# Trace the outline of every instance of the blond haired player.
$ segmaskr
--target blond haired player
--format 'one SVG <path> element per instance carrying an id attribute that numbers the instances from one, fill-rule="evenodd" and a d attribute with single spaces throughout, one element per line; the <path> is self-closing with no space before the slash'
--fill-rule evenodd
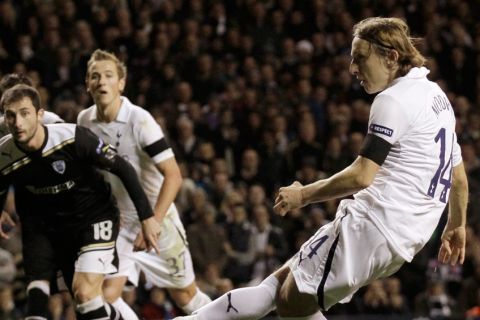
<path id="1" fill-rule="evenodd" d="M 143 240 L 139 236 L 140 226 L 135 218 L 137 213 L 123 186 L 117 178 L 107 173 L 107 178 L 111 184 L 122 215 L 122 226 L 117 244 L 120 260 L 119 272 L 106 280 L 104 287 L 105 296 L 122 314 L 127 319 L 137 319 L 136 315 L 121 298 L 121 293 L 127 279 L 137 285 L 140 271 L 144 272 L 147 281 L 156 286 L 166 288 L 179 307 L 188 314 L 209 302 L 210 298 L 197 288 L 185 231 L 173 202 L 179 189 L 182 178 L 172 150 L 169 146 L 160 127 L 148 111 L 131 103 L 128 98 L 121 95 L 125 87 L 126 75 L 126 68 L 115 55 L 101 50 L 96 50 L 89 59 L 86 80 L 87 89 L 96 104 L 81 112 L 78 117 L 78 124 L 89 128 L 107 142 L 115 146 L 119 154 L 133 165 L 154 210 L 156 219 L 161 225 L 161 234 L 158 242 L 159 254 L 153 251 L 147 252 L 134 252 L 135 247 L 142 247 Z"/>
<path id="2" fill-rule="evenodd" d="M 298 183 L 280 189 L 274 208 L 279 215 L 308 204 L 353 194 L 355 199 L 341 201 L 334 221 L 324 226 L 304 244 L 294 257 L 257 287 L 234 290 L 197 311 L 195 315 L 182 318 L 202 320 L 257 319 L 276 308 L 281 319 L 325 319 L 321 312 L 340 302 L 347 302 L 358 289 L 378 278 L 389 276 L 398 270 L 405 261 L 411 261 L 430 238 L 448 201 L 449 203 L 449 218 L 442 236 L 439 261 L 452 264 L 463 263 L 465 252 L 465 230 L 468 189 L 466 176 L 455 132 L 455 115 L 445 94 L 438 85 L 427 79 L 428 70 L 423 65 L 425 60 L 415 47 L 405 22 L 396 18 L 368 18 L 356 24 L 353 31 L 350 72 L 360 81 L 366 92 L 371 94 L 378 93 L 371 107 L 368 133 L 359 156 L 349 167 L 327 179 L 303 186 Z"/>

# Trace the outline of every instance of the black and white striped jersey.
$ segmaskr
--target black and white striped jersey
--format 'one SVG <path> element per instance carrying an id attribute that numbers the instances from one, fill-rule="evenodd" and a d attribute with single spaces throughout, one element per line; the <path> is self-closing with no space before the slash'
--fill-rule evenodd
<path id="1" fill-rule="evenodd" d="M 117 158 L 115 149 L 93 134 L 89 129 L 73 124 L 51 124 L 45 126 L 46 138 L 41 148 L 34 152 L 25 152 L 17 146 L 10 135 L 6 136 L 0 140 L 0 179 L 1 205 L 3 206 L 9 186 L 13 186 L 15 191 L 16 209 L 20 217 L 30 216 L 37 217 L 47 225 L 55 229 L 62 228 L 71 229 L 119 214 L 113 199 L 110 188 L 97 168 L 111 170 L 115 164 Z"/>

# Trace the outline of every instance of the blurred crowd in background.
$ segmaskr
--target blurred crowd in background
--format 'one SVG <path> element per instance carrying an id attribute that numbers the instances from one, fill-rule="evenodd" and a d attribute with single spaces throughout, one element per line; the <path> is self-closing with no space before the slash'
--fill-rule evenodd
<path id="1" fill-rule="evenodd" d="M 356 22 L 369 16 L 392 16 L 405 18 L 414 34 L 424 39 L 417 44 L 428 59 L 429 78 L 437 82 L 447 93 L 457 116 L 457 132 L 470 185 L 467 255 L 464 266 L 452 268 L 435 262 L 442 225 L 412 264 L 406 264 L 394 277 L 376 281 L 359 292 L 349 304 L 336 306 L 326 313 L 328 318 L 369 319 L 480 319 L 480 72 L 480 2 L 456 0 L 296 0 L 0 0 L 0 76 L 12 72 L 29 75 L 41 95 L 43 106 L 59 115 L 68 122 L 75 122 L 78 112 L 92 104 L 84 85 L 87 58 L 96 48 L 106 49 L 118 55 L 128 68 L 126 96 L 152 113 L 165 132 L 183 172 L 184 182 L 176 202 L 186 229 L 200 288 L 214 298 L 233 288 L 257 283 L 289 258 L 310 235 L 334 217 L 338 201 L 331 201 L 294 211 L 282 218 L 273 215 L 272 205 L 277 189 L 296 180 L 305 184 L 331 175 L 347 166 L 356 158 L 366 132 L 370 105 L 374 97 L 365 94 L 358 81 L 349 74 L 351 31 Z M 25 304 L 25 285 L 23 281 L 20 230 L 18 226 L 10 232 L 11 239 L 0 242 L 0 319 L 20 319 Z M 126 289 L 125 298 L 144 319 L 170 319 L 180 313 L 163 291 L 144 282 L 140 287 Z M 50 301 L 52 319 L 72 319 L 68 298 L 55 294 Z"/>

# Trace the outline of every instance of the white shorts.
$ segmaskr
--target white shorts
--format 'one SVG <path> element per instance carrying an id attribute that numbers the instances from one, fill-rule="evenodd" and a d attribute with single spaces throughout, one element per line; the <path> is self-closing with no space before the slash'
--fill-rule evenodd
<path id="1" fill-rule="evenodd" d="M 75 263 L 75 272 L 93 273 L 108 274 L 114 273 L 118 271 L 116 266 L 114 262 L 115 258 L 115 241 L 110 243 L 92 245 L 89 249 L 85 250 L 81 249 L 80 254 Z"/>
<path id="2" fill-rule="evenodd" d="M 195 279 L 192 260 L 188 247 L 185 230 L 176 210 L 171 208 L 170 211 L 163 220 L 160 237 L 158 243 L 160 254 L 158 254 L 153 250 L 146 252 L 145 251 L 133 252 L 133 241 L 136 235 L 128 234 L 127 229 L 121 229 L 117 242 L 117 250 L 119 257 L 119 269 L 118 273 L 107 275 L 106 279 L 121 276 L 126 276 L 131 283 L 137 286 L 141 271 L 145 274 L 146 280 L 149 284 L 164 288 L 184 288 L 191 284 Z"/>
<path id="3" fill-rule="evenodd" d="M 315 295 L 322 310 L 327 310 L 336 303 L 347 303 L 356 291 L 377 278 L 386 277 L 396 272 L 406 261 L 396 253 L 388 243 L 386 239 L 369 219 L 368 214 L 352 212 L 345 210 L 345 205 L 340 204 L 335 220 L 319 229 L 288 262 L 298 288 L 300 292 Z"/>

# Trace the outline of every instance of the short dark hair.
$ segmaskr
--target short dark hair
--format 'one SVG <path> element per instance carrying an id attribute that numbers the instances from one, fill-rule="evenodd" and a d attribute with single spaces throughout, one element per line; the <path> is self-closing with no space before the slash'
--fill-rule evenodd
<path id="1" fill-rule="evenodd" d="M 36 111 L 40 110 L 41 103 L 40 96 L 37 90 L 33 87 L 29 85 L 23 84 L 18 84 L 5 91 L 0 101 L 0 108 L 3 110 L 5 106 L 10 104 L 21 100 L 26 97 L 30 99 Z"/>
<path id="2" fill-rule="evenodd" d="M 33 82 L 32 81 L 29 77 L 22 74 L 12 73 L 5 75 L 0 81 L 0 97 L 4 95 L 2 94 L 7 90 L 18 84 L 24 84 L 29 86 L 33 86 Z"/>

